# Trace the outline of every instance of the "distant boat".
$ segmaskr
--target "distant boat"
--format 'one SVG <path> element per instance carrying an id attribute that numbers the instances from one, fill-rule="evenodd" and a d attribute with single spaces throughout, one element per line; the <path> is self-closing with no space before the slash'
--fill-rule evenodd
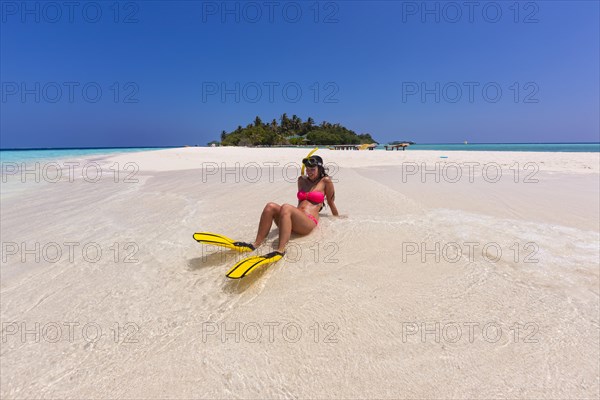
<path id="1" fill-rule="evenodd" d="M 467 145 L 468 143 L 467 139 L 466 141 L 465 139 L 464 144 Z"/>

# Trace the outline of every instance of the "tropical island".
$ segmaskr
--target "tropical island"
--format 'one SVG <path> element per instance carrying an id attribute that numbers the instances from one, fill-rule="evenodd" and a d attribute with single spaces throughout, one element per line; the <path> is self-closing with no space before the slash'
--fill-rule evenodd
<path id="1" fill-rule="evenodd" d="M 229 133 L 223 130 L 221 134 L 221 141 L 212 141 L 208 145 L 235 146 L 266 146 L 289 145 L 338 145 L 343 144 L 352 145 L 377 143 L 369 133 L 357 134 L 353 131 L 342 126 L 338 123 L 333 124 L 323 120 L 318 126 L 310 116 L 305 122 L 295 114 L 290 119 L 285 112 L 280 118 L 280 125 L 275 118 L 269 123 L 264 123 L 258 115 L 253 122 L 244 127 L 239 126 L 233 131 Z"/>

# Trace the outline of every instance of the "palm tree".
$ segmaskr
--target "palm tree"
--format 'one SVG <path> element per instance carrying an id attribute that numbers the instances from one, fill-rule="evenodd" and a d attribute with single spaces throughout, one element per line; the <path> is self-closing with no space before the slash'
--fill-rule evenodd
<path id="1" fill-rule="evenodd" d="M 283 115 L 282 113 L 281 120 L 281 125 L 283 126 L 285 124 L 289 123 L 289 118 L 288 118 L 286 113 L 284 113 Z"/>
<path id="2" fill-rule="evenodd" d="M 283 135 L 288 135 L 291 127 L 290 126 L 290 119 L 288 118 L 286 113 L 284 113 L 281 118 L 281 126 Z"/>
<path id="3" fill-rule="evenodd" d="M 300 131 L 301 123 L 302 123 L 301 119 L 294 114 L 292 117 L 292 121 L 291 122 L 292 128 L 294 131 L 294 133 L 298 133 L 299 129 Z"/>

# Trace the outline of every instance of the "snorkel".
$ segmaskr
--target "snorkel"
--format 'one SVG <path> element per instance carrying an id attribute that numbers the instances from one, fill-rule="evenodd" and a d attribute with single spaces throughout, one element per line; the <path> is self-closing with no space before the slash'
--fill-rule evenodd
<path id="1" fill-rule="evenodd" d="M 313 155 L 302 160 L 303 166 L 303 171 L 305 167 L 311 169 L 311 171 L 307 171 L 306 177 L 311 181 L 315 182 L 327 175 L 325 171 L 323 159 L 317 155 Z M 313 171 L 319 176 L 315 177 Z"/>
<path id="2" fill-rule="evenodd" d="M 315 147 L 305 158 L 306 159 L 310 158 L 318 149 L 318 147 Z M 301 169 L 301 175 L 304 175 L 305 171 L 304 158 Z"/>

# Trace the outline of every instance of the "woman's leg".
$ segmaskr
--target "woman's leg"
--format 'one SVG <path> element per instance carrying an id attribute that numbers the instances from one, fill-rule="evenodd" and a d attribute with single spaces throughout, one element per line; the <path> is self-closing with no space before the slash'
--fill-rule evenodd
<path id="1" fill-rule="evenodd" d="M 256 249 L 264 240 L 268 234 L 271 228 L 273 221 L 278 221 L 281 208 L 281 206 L 275 203 L 270 202 L 264 208 L 260 218 L 259 226 L 255 242 L 253 244 Z"/>
<path id="2" fill-rule="evenodd" d="M 293 231 L 301 235 L 305 235 L 311 232 L 316 226 L 314 222 L 306 216 L 303 212 L 293 205 L 285 204 L 281 206 L 279 213 L 279 246 L 278 251 L 283 253 Z"/>

